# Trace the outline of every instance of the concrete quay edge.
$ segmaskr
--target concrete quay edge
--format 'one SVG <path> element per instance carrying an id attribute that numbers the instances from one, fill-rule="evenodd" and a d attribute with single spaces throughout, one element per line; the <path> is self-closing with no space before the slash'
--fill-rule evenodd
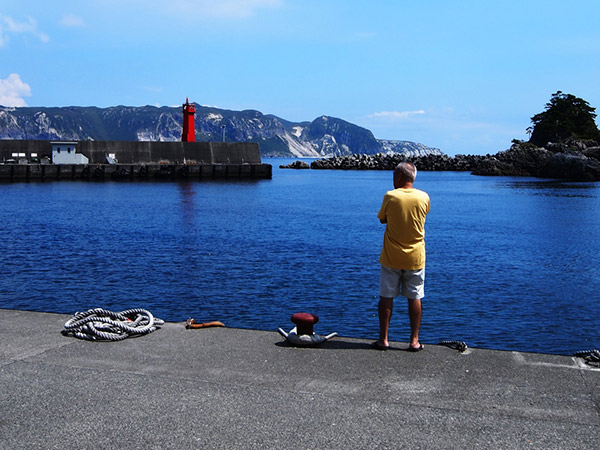
<path id="1" fill-rule="evenodd" d="M 474 349 L 462 353 L 444 346 L 430 345 L 417 354 L 404 351 L 406 343 L 393 343 L 394 348 L 384 352 L 371 349 L 369 340 L 337 337 L 315 348 L 291 348 L 275 330 L 271 332 L 228 328 L 187 330 L 184 323 L 167 323 L 149 335 L 116 342 L 89 342 L 60 334 L 69 315 L 0 309 L 0 449 L 157 448 L 198 449 L 266 448 L 333 449 L 409 448 L 438 449 L 476 448 L 593 449 L 600 440 L 600 370 L 585 365 L 579 357 Z"/>

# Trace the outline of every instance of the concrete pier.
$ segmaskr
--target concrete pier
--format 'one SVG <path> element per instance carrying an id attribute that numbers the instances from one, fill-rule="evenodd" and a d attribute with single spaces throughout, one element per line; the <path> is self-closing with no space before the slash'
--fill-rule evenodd
<path id="1" fill-rule="evenodd" d="M 51 164 L 9 164 L 0 166 L 0 180 L 13 182 L 34 181 L 69 180 L 86 180 L 91 181 L 114 180 L 145 180 L 168 179 L 203 179 L 226 178 L 247 178 L 268 179 L 272 178 L 272 166 L 268 164 L 111 164 L 63 164 L 59 165 Z"/>
<path id="2" fill-rule="evenodd" d="M 250 142 L 163 142 L 125 141 L 77 141 L 64 143 L 40 140 L 0 140 L 0 181 L 5 180 L 12 182 L 43 180 L 67 180 L 71 179 L 90 180 L 121 179 L 173 179 L 188 178 L 192 179 L 231 178 L 272 178 L 272 165 L 262 163 L 258 144 Z M 53 155 L 53 146 L 64 149 L 58 156 L 65 155 L 65 146 L 72 160 L 65 164 L 48 164 L 56 161 Z M 74 155 L 82 155 L 87 159 L 85 164 L 75 164 Z M 117 160 L 120 164 L 108 164 Z"/>
<path id="3" fill-rule="evenodd" d="M 282 449 L 367 449 L 384 448 L 459 449 L 466 448 L 595 449 L 600 441 L 600 372 L 575 357 L 470 349 L 464 353 L 439 345 L 428 345 L 419 353 L 404 352 L 407 343 L 393 343 L 393 348 L 383 353 L 369 348 L 370 341 L 338 337 L 315 348 L 290 348 L 275 330 L 287 324 L 273 324 L 273 332 L 220 328 L 187 330 L 182 323 L 168 323 L 149 335 L 112 343 L 84 341 L 61 335 L 64 323 L 72 316 L 0 309 L 0 447 L 8 449 L 154 448 L 193 449 Z M 198 320 L 219 320 L 219 316 L 202 318 L 199 311 Z"/>

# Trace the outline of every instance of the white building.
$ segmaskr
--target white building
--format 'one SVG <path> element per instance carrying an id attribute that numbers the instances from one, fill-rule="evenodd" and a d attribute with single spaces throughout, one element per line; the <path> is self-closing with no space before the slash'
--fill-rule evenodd
<path id="1" fill-rule="evenodd" d="M 51 142 L 52 148 L 52 164 L 89 164 L 89 159 L 85 155 L 76 153 L 77 142 Z"/>

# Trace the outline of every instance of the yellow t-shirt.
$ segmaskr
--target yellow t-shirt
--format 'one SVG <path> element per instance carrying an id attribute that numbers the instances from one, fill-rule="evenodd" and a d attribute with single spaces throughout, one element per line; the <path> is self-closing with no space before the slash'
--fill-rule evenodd
<path id="1" fill-rule="evenodd" d="M 412 270 L 418 270 L 425 267 L 425 220 L 430 208 L 430 199 L 427 193 L 414 188 L 406 189 L 400 188 L 389 191 L 385 194 L 381 208 L 378 214 L 378 218 L 388 220 L 384 236 L 383 246 L 379 260 L 384 266 L 397 269 Z"/>

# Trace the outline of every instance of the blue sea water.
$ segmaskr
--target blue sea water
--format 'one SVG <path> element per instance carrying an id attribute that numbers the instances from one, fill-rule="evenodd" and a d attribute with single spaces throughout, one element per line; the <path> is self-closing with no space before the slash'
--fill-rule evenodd
<path id="1" fill-rule="evenodd" d="M 37 182 L 0 185 L 0 307 L 71 314 L 99 306 L 116 311 L 141 306 L 164 320 L 183 321 L 192 316 L 200 321 L 219 320 L 232 327 L 266 330 L 291 329 L 290 314 L 306 310 L 321 317 L 315 331 L 325 334 L 336 331 L 342 336 L 368 338 L 377 337 L 378 261 L 384 229 L 376 217 L 384 192 L 393 187 L 390 171 L 323 171 L 278 169 L 292 160 L 266 159 L 273 167 L 273 180 L 236 180 L 173 182 Z M 600 347 L 600 183 L 577 183 L 525 178 L 471 176 L 467 173 L 420 171 L 415 186 L 430 193 L 432 207 L 426 223 L 427 263 L 426 293 L 421 334 L 422 342 L 435 344 L 442 340 L 461 340 L 473 347 L 561 354 Z M 397 299 L 391 326 L 391 340 L 406 342 L 409 334 L 405 299 Z"/>

